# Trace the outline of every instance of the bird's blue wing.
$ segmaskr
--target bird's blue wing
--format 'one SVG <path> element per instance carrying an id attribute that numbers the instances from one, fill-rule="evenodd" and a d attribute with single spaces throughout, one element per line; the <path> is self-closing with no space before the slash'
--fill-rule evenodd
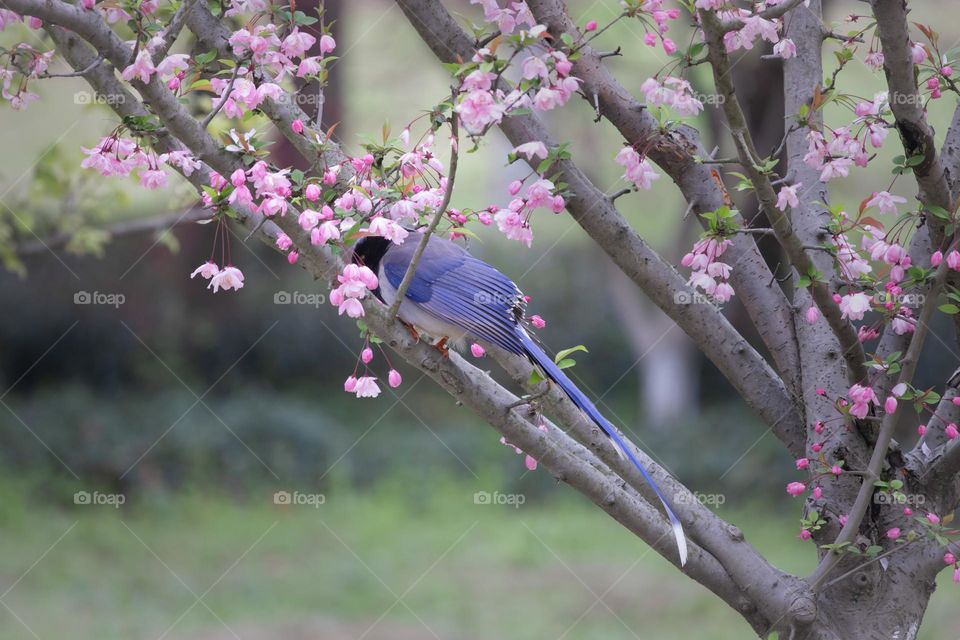
<path id="1" fill-rule="evenodd" d="M 524 351 L 517 333 L 518 318 L 517 311 L 522 296 L 513 282 L 490 265 L 471 256 L 459 246 L 442 238 L 432 237 L 419 264 L 406 294 L 407 298 L 438 319 L 463 329 L 473 336 L 518 354 Z M 413 257 L 418 242 L 412 238 L 402 245 L 393 247 L 383 258 L 382 267 L 384 275 L 394 288 L 398 288 Z"/>

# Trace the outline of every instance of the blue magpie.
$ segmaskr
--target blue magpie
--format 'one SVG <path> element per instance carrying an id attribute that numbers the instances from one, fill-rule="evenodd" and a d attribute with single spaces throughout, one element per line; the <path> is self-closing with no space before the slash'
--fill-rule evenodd
<path id="1" fill-rule="evenodd" d="M 419 331 L 439 339 L 438 346 L 442 351 L 446 343 L 460 343 L 468 336 L 530 359 L 604 432 L 619 455 L 627 457 L 637 468 L 660 500 L 672 525 L 682 565 L 687 561 L 687 547 L 681 524 L 661 490 L 614 427 L 530 336 L 523 324 L 525 308 L 523 296 L 515 283 L 487 263 L 473 257 L 460 244 L 432 235 L 399 308 L 398 316 L 417 336 Z M 363 236 L 355 245 L 352 260 L 371 269 L 379 277 L 379 288 L 373 293 L 385 304 L 392 305 L 421 238 L 412 233 L 407 241 L 398 245 L 381 236 Z"/>

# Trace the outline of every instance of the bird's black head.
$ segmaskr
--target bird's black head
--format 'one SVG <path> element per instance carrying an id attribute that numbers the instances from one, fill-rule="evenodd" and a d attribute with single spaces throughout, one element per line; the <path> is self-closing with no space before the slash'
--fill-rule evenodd
<path id="1" fill-rule="evenodd" d="M 364 265 L 371 269 L 374 273 L 378 272 L 381 260 L 391 245 L 391 241 L 381 236 L 367 236 L 361 238 L 356 244 L 353 249 L 352 262 L 359 265 Z"/>

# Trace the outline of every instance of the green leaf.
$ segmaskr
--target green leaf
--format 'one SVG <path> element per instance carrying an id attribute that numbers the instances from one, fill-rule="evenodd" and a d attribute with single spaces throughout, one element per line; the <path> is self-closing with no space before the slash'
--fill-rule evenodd
<path id="1" fill-rule="evenodd" d="M 954 304 L 950 303 L 945 303 L 937 308 L 942 312 L 946 314 L 953 315 L 960 313 L 960 307 Z"/>
<path id="2" fill-rule="evenodd" d="M 558 363 L 562 360 L 566 358 L 573 353 L 578 352 L 582 352 L 589 353 L 588 349 L 582 345 L 578 345 L 573 347 L 561 350 L 555 355 L 554 361 Z"/>
<path id="3" fill-rule="evenodd" d="M 556 363 L 559 369 L 564 369 L 569 368 L 575 365 L 576 361 L 571 358 L 566 358 Z"/>
<path id="4" fill-rule="evenodd" d="M 527 386 L 533 386 L 538 384 L 545 379 L 538 369 L 534 368 L 531 372 L 530 376 L 527 382 Z"/>

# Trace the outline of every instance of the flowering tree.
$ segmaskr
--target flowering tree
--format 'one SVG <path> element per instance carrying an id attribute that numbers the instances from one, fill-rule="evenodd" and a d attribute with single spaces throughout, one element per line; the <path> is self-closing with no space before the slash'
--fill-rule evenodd
<path id="1" fill-rule="evenodd" d="M 952 77 L 952 51 L 943 51 L 934 28 L 908 22 L 905 0 L 872 0 L 869 15 L 851 14 L 842 27 L 823 23 L 819 0 L 767 0 L 747 9 L 727 0 L 623 0 L 621 14 L 608 24 L 574 24 L 561 0 L 473 0 L 484 19 L 467 32 L 438 0 L 396 0 L 418 34 L 450 72 L 451 91 L 395 137 L 354 150 L 343 149 L 299 109 L 292 85 L 298 78 L 323 83 L 337 45 L 318 16 L 298 11 L 295 4 L 265 0 L 200 1 L 0 0 L 0 28 L 21 20 L 45 36 L 46 50 L 27 43 L 0 52 L 2 95 L 16 110 L 27 106 L 57 55 L 106 99 L 118 117 L 116 130 L 87 150 L 83 167 L 111 177 L 135 175 L 146 189 L 162 188 L 174 171 L 198 189 L 213 236 L 212 257 L 194 271 L 213 291 L 242 289 L 244 274 L 231 262 L 228 225 L 243 227 L 331 286 L 330 301 L 359 325 L 365 348 L 344 388 L 362 398 L 381 392 L 371 368 L 373 349 L 389 348 L 487 421 L 534 466 L 538 462 L 679 566 L 668 523 L 640 474 L 561 393 L 540 383 L 528 363 L 488 345 L 472 344 L 472 357 L 492 356 L 532 394 L 520 399 L 455 352 L 446 356 L 413 338 L 372 295 L 378 275 L 349 260 L 351 244 L 362 234 L 423 243 L 432 232 L 462 239 L 477 225 L 495 225 L 510 240 L 530 246 L 540 210 L 567 211 L 627 276 L 694 340 L 796 459 L 797 478 L 785 491 L 805 498 L 799 537 L 812 543 L 820 561 L 811 576 L 793 576 L 772 566 L 733 525 L 720 519 L 639 450 L 635 452 L 670 497 L 689 537 L 690 559 L 680 569 L 738 611 L 757 633 L 797 639 L 915 638 L 937 574 L 948 568 L 960 582 L 952 514 L 958 503 L 960 379 L 952 377 L 941 390 L 912 386 L 933 314 L 960 312 L 960 254 L 957 250 L 956 198 L 960 183 L 960 108 L 942 140 L 936 140 L 924 110 L 929 101 L 960 92 Z M 676 269 L 650 248 L 617 211 L 615 200 L 660 178 L 669 175 L 703 225 L 703 235 Z M 578 95 L 623 135 L 624 147 L 613 159 L 634 189 L 607 196 L 588 179 L 575 162 L 575 151 L 553 137 L 539 114 L 562 107 Z M 768 154 L 756 148 L 731 76 L 731 53 L 769 43 L 783 71 L 786 116 L 782 143 Z M 477 145 L 497 126 L 515 146 L 508 160 L 527 162 L 531 172 L 488 208 L 450 209 L 460 148 Z M 640 24 L 647 44 L 669 53 L 671 63 L 637 86 L 642 102 L 608 72 L 598 44 L 613 21 Z M 703 110 L 687 79 L 693 65 L 708 64 L 736 157 L 720 160 L 705 151 L 698 132 L 682 120 Z M 831 201 L 830 185 L 875 164 L 876 148 L 903 145 L 892 171 L 856 204 Z M 270 118 L 309 165 L 305 171 L 276 166 L 261 135 L 243 125 L 252 111 Z M 769 228 L 740 216 L 723 187 L 726 173 L 757 203 Z M 755 245 L 758 236 L 774 236 L 793 270 L 780 284 Z M 762 344 L 751 344 L 723 317 L 722 306 L 734 296 L 742 303 Z M 872 99 L 843 92 L 844 77 L 868 72 L 877 89 Z M 895 426 L 903 421 L 915 425 L 920 439 L 909 449 L 892 441 Z M 181 98 L 195 92 L 210 99 L 198 114 Z M 195 41 L 194 54 L 172 53 L 185 40 Z M 670 36 L 689 25 L 686 49 Z M 838 61 L 825 80 L 824 50 Z M 844 126 L 827 127 L 823 114 L 844 119 Z M 386 383 L 402 384 L 391 366 Z M 320 38 L 304 30 L 317 23 Z"/>

